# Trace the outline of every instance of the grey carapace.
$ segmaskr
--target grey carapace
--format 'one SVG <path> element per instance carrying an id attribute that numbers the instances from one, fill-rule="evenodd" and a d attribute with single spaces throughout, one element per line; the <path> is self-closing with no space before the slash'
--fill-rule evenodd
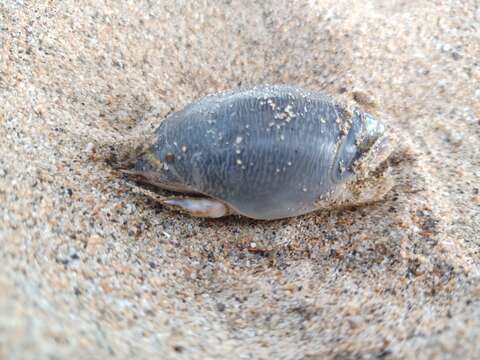
<path id="1" fill-rule="evenodd" d="M 180 194 L 164 199 L 164 204 L 181 209 L 195 216 L 214 217 L 237 214 L 256 219 L 275 219 L 296 216 L 327 207 L 358 204 L 378 200 L 392 187 L 385 174 L 385 164 L 390 152 L 391 144 L 383 125 L 371 116 L 355 108 L 345 108 L 324 95 L 290 86 L 281 85 L 255 87 L 208 96 L 167 117 L 156 130 L 154 141 L 145 146 L 123 171 L 139 180 Z"/>

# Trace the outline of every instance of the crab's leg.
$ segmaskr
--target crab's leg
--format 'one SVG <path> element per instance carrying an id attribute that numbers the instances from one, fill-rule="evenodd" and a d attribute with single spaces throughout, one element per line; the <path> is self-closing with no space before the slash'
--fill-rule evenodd
<path id="1" fill-rule="evenodd" d="M 171 206 L 178 208 L 188 213 L 193 216 L 198 217 L 219 218 L 228 215 L 232 213 L 227 205 L 217 200 L 205 197 L 204 198 L 182 197 L 174 197 L 162 201 L 162 203 Z"/>

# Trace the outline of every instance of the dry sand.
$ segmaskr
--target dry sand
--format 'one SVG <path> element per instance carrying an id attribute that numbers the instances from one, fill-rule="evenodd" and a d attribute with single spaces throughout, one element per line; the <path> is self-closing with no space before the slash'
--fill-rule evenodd
<path id="1" fill-rule="evenodd" d="M 479 1 L 346 1 L 142 1 L 2 0 L 0 10 L 0 359 L 133 358 L 276 358 L 287 359 L 420 358 L 478 358 L 480 354 L 480 14 Z M 144 136 L 148 136 L 165 115 L 206 94 L 230 88 L 265 83 L 289 83 L 347 98 L 358 89 L 376 102 L 376 112 L 413 147 L 396 175 L 396 186 L 383 202 L 359 209 L 321 212 L 284 221 L 260 222 L 234 218 L 215 220 L 194 219 L 165 209 L 115 173 L 104 160 Z M 249 247 L 253 241 L 262 251 L 253 252 Z"/>

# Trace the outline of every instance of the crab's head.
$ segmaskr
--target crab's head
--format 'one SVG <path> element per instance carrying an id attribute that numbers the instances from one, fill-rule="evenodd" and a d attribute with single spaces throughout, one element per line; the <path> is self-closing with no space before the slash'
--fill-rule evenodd
<path id="1" fill-rule="evenodd" d="M 175 159 L 173 154 L 166 154 L 161 161 L 156 146 L 148 146 L 150 147 L 137 149 L 132 156 L 119 167 L 120 171 L 129 178 L 135 181 L 168 190 L 186 192 L 190 191 L 188 190 L 181 180 L 179 180 L 174 168 Z"/>

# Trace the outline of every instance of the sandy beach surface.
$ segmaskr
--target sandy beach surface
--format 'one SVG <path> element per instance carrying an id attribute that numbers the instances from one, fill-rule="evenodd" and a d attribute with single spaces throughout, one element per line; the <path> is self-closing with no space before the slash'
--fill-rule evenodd
<path id="1" fill-rule="evenodd" d="M 480 357 L 480 6 L 475 0 L 259 1 L 140 1 L 2 0 L 0 10 L 0 359 L 60 359 L 151 358 L 174 359 L 391 359 L 472 359 Z M 164 208 L 138 186 L 120 177 L 108 162 L 151 135 L 164 116 L 209 93 L 233 88 L 265 84 L 293 84 L 361 103 L 379 117 L 402 139 L 399 143 L 407 149 L 395 174 L 395 186 L 382 202 L 355 209 L 322 211 L 297 218 L 267 222 L 232 217 L 214 220 L 195 219 Z"/>

